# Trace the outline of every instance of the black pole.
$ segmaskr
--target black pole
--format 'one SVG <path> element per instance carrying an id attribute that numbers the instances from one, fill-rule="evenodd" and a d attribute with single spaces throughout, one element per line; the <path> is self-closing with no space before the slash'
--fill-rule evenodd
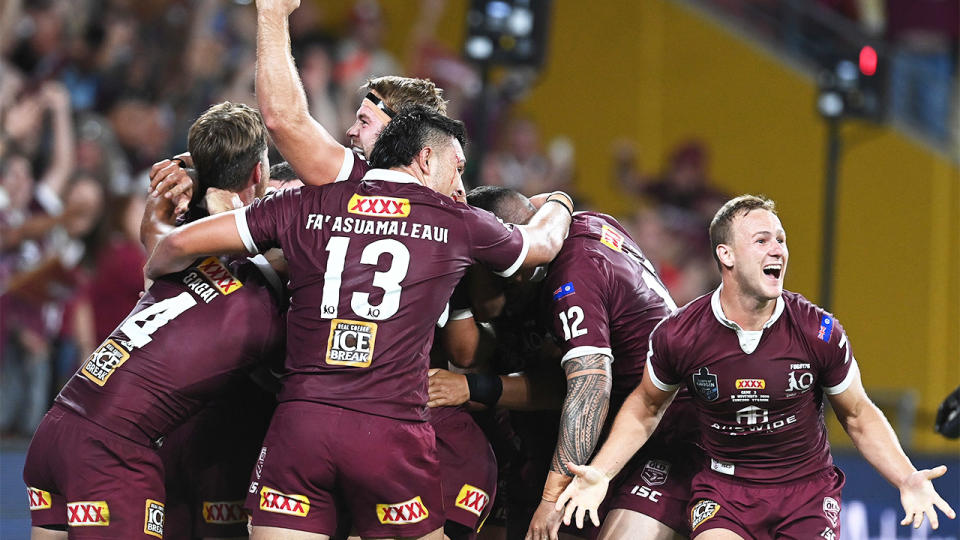
<path id="1" fill-rule="evenodd" d="M 491 98 L 489 88 L 490 66 L 486 61 L 480 64 L 481 80 L 481 86 L 478 105 L 476 111 L 476 116 L 475 130 L 470 141 L 469 156 L 467 167 L 467 174 L 465 179 L 468 183 L 467 189 L 480 185 L 483 162 L 487 149 L 490 107 L 489 101 Z"/>
<path id="2" fill-rule="evenodd" d="M 828 311 L 832 310 L 832 283 L 834 259 L 837 195 L 838 183 L 838 171 L 841 147 L 840 124 L 840 117 L 827 118 L 828 135 L 827 140 L 827 157 L 825 165 L 825 177 L 824 208 L 822 232 L 822 249 L 819 305 Z"/>

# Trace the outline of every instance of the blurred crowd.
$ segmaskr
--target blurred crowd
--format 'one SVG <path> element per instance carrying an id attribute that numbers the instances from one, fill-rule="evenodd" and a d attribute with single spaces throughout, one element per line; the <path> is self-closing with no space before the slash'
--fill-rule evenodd
<path id="1" fill-rule="evenodd" d="M 149 165 L 184 150 L 188 125 L 211 104 L 226 100 L 257 105 L 253 94 L 256 15 L 248 0 L 6 0 L 0 20 L 0 348 L 0 432 L 30 436 L 58 390 L 82 360 L 122 321 L 143 288 L 142 267 L 146 257 L 138 238 Z M 528 70 L 509 71 L 485 94 L 477 70 L 434 37 L 445 0 L 422 0 L 402 59 L 381 47 L 386 21 L 377 1 L 357 0 L 342 33 L 332 30 L 320 5 L 306 0 L 290 19 L 294 50 L 313 116 L 349 145 L 343 134 L 353 120 L 361 85 L 369 78 L 390 73 L 430 78 L 446 90 L 450 116 L 463 119 L 474 132 L 481 123 L 489 128 L 483 146 L 487 149 L 474 182 L 503 185 L 529 193 L 575 189 L 576 152 L 566 136 L 545 141 L 534 121 L 513 111 L 534 78 Z M 707 249 L 706 223 L 727 196 L 711 186 L 708 150 L 694 139 L 675 148 L 660 174 L 642 169 L 632 141 L 620 141 L 612 151 L 618 185 L 639 209 L 632 215 L 619 217 L 655 262 L 679 304 L 712 288 L 719 279 Z M 489 115 L 480 122 L 478 109 Z"/>

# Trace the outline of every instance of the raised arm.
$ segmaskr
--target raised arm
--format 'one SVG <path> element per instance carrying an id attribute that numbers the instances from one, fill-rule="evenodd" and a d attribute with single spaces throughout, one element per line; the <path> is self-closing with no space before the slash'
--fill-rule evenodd
<path id="1" fill-rule="evenodd" d="M 344 161 L 346 150 L 326 129 L 310 116 L 307 98 L 291 52 L 288 17 L 300 4 L 300 0 L 257 0 L 257 66 L 255 83 L 258 106 L 265 124 L 276 147 L 306 184 L 319 185 L 334 182 Z"/>
<path id="2" fill-rule="evenodd" d="M 526 226 L 521 226 L 527 234 L 529 249 L 522 266 L 528 268 L 548 263 L 554 258 L 561 248 L 568 232 L 572 216 L 573 206 L 572 197 L 562 192 L 558 191 L 549 195 L 546 200 Z"/>
<path id="3" fill-rule="evenodd" d="M 842 393 L 827 396 L 839 420 L 864 458 L 889 482 L 900 490 L 901 502 L 906 514 L 900 525 L 912 524 L 917 529 L 926 515 L 933 529 L 937 529 L 939 524 L 935 506 L 951 519 L 955 519 L 955 511 L 938 495 L 931 481 L 945 474 L 947 468 L 942 465 L 933 469 L 917 470 L 903 451 L 895 433 L 882 412 L 869 398 L 864 390 L 858 370 L 850 386 Z M 859 369 L 854 365 L 850 369 Z"/>

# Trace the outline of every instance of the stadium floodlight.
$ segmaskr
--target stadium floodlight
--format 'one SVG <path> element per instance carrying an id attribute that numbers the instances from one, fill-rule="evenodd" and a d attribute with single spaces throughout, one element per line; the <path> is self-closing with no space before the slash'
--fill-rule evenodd
<path id="1" fill-rule="evenodd" d="M 540 66 L 544 60 L 550 0 L 471 0 L 466 18 L 467 24 L 467 31 L 464 43 L 464 53 L 467 58 L 482 64 L 493 65 L 511 65 Z"/>

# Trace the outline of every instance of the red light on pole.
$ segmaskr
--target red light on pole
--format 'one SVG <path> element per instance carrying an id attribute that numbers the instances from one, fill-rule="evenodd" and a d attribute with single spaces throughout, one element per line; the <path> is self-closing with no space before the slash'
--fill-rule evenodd
<path id="1" fill-rule="evenodd" d="M 859 67 L 862 74 L 868 76 L 873 76 L 876 72 L 878 59 L 877 54 L 874 48 L 870 46 L 865 46 L 860 50 L 859 59 Z"/>

